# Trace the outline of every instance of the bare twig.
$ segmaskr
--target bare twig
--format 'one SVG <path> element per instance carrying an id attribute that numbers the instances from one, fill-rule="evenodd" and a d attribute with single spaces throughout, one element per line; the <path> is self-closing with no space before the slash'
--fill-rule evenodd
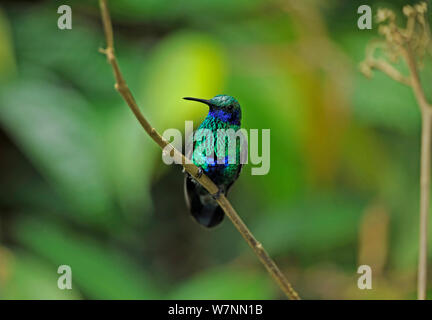
<path id="1" fill-rule="evenodd" d="M 384 73 L 388 76 L 396 81 L 409 86 L 411 85 L 411 81 L 409 77 L 402 75 L 399 70 L 398 70 L 386 60 L 377 58 L 374 56 L 377 49 L 382 49 L 386 47 L 386 43 L 382 41 L 372 41 L 366 48 L 366 57 L 365 61 L 361 63 L 360 68 L 364 75 L 368 77 L 368 78 L 372 77 L 372 70 L 375 69 L 380 71 Z"/>
<path id="2" fill-rule="evenodd" d="M 361 65 L 361 69 L 366 76 L 371 76 L 371 69 L 378 69 L 385 73 L 391 78 L 407 85 L 411 86 L 422 116 L 420 183 L 420 221 L 419 244 L 418 281 L 417 285 L 418 291 L 418 300 L 426 300 L 427 278 L 427 245 L 428 219 L 430 204 L 430 172 L 432 129 L 432 107 L 427 100 L 419 76 L 418 65 L 426 52 L 430 50 L 431 34 L 425 15 L 427 8 L 426 3 L 423 2 L 414 6 L 405 6 L 402 11 L 407 18 L 406 29 L 398 28 L 395 22 L 395 14 L 390 10 L 381 8 L 378 12 L 378 21 L 386 23 L 380 26 L 380 33 L 385 36 L 385 42 L 378 43 L 389 55 L 397 60 L 399 56 L 403 58 L 409 69 L 409 77 L 404 76 L 395 68 L 385 60 L 377 60 L 373 55 L 376 47 L 370 46 L 366 51 L 366 59 Z"/>
<path id="3" fill-rule="evenodd" d="M 427 245 L 428 223 L 428 219 L 430 203 L 430 171 L 431 149 L 432 121 L 431 110 L 429 109 L 423 113 L 422 120 L 421 151 L 421 163 L 420 184 L 421 188 L 420 195 L 420 219 L 419 226 L 420 230 L 419 241 L 419 251 L 418 274 L 418 300 L 426 300 L 427 282 Z"/>
<path id="4" fill-rule="evenodd" d="M 407 77 L 402 75 L 398 70 L 386 61 L 381 59 L 370 59 L 367 63 L 367 67 L 368 67 L 379 70 L 384 73 L 388 76 L 396 81 L 408 86 L 412 85 L 411 84 L 410 78 Z M 369 76 L 367 69 L 366 70 L 363 66 L 362 68 L 365 75 Z"/>
<path id="5" fill-rule="evenodd" d="M 426 300 L 427 278 L 427 244 L 428 222 L 430 203 L 430 173 L 432 124 L 432 109 L 429 103 L 427 102 L 423 88 L 421 84 L 415 60 L 410 47 L 403 47 L 402 50 L 403 55 L 409 67 L 411 76 L 411 82 L 414 94 L 421 111 L 422 115 L 421 153 L 420 184 L 420 219 L 419 226 L 420 230 L 419 235 L 419 251 L 418 274 L 418 300 Z"/>
<path id="6" fill-rule="evenodd" d="M 177 163 L 181 163 L 187 172 L 193 176 L 209 193 L 214 194 L 218 191 L 218 187 L 205 175 L 198 175 L 198 167 L 186 160 L 185 156 L 165 140 L 150 124 L 141 112 L 121 73 L 117 60 L 114 53 L 114 43 L 112 26 L 106 0 L 99 0 L 103 24 L 107 45 L 106 49 L 101 50 L 107 57 L 108 61 L 112 67 L 116 81 L 115 86 L 116 90 L 120 93 L 135 116 L 149 136 L 163 149 L 168 149 L 172 152 Z M 289 299 L 297 300 L 301 298 L 300 297 L 268 254 L 260 242 L 258 242 L 239 216 L 225 196 L 221 195 L 217 201 L 223 210 L 266 268 L 272 277 Z"/>

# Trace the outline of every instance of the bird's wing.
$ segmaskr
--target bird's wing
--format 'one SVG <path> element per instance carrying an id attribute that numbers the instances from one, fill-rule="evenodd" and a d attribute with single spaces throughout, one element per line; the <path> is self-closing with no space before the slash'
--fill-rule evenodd
<path id="1" fill-rule="evenodd" d="M 244 136 L 243 132 L 240 132 L 242 136 L 240 148 L 240 161 L 243 160 L 244 160 L 246 164 L 248 157 L 248 141 Z M 244 163 L 241 162 L 238 168 L 235 178 L 226 188 L 225 195 L 236 180 L 237 180 L 242 170 L 243 166 Z"/>
<path id="2" fill-rule="evenodd" d="M 235 178 L 230 184 L 228 184 L 225 190 L 224 194 L 227 195 L 227 193 L 233 184 L 238 178 L 241 172 L 243 166 L 244 165 L 240 164 L 237 171 Z"/>

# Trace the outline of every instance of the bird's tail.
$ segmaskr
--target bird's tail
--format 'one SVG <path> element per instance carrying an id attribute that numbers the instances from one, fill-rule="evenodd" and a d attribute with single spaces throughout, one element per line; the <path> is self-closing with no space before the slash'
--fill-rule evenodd
<path id="1" fill-rule="evenodd" d="M 210 228 L 220 224 L 224 217 L 224 213 L 220 206 L 212 199 L 210 194 L 206 191 L 203 192 L 202 187 L 198 185 L 188 177 L 186 175 L 185 180 L 185 196 L 187 205 L 192 215 L 198 223 L 206 227 Z"/>
<path id="2" fill-rule="evenodd" d="M 219 205 L 207 204 L 202 204 L 194 209 L 191 208 L 191 215 L 195 218 L 197 222 L 204 226 L 209 228 L 218 225 L 223 220 L 224 214 L 223 210 L 221 209 Z"/>

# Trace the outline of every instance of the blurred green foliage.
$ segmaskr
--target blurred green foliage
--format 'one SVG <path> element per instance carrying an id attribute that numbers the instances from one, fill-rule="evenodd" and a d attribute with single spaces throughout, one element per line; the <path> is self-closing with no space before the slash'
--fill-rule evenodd
<path id="1" fill-rule="evenodd" d="M 378 73 L 370 81 L 357 71 L 367 43 L 377 35 L 376 30 L 357 30 L 357 8 L 361 1 L 295 2 L 252 0 L 223 1 L 121 0 L 110 2 L 114 23 L 117 55 L 125 76 L 145 115 L 160 132 L 172 127 L 183 130 L 185 119 L 200 123 L 207 111 L 200 106 L 182 101 L 183 96 L 209 98 L 222 92 L 237 97 L 243 107 L 243 126 L 247 129 L 271 129 L 271 170 L 267 176 L 251 176 L 249 163 L 228 198 L 280 266 L 303 298 L 414 298 L 416 268 L 420 115 L 410 90 Z M 104 43 L 96 1 L 63 1 L 73 8 L 73 30 L 57 29 L 57 1 L 5 1 L 0 8 L 0 298 L 23 299 L 260 299 L 283 298 L 274 283 L 228 220 L 215 230 L 204 230 L 191 220 L 184 204 L 181 168 L 163 165 L 159 148 L 146 136 L 113 87 L 112 71 L 98 50 Z M 373 291 L 361 292 L 356 288 L 358 265 L 369 264 L 375 271 Z M 64 291 L 57 289 L 57 268 L 64 263 L 73 267 L 73 289 Z M 381 208 L 381 224 L 367 224 L 377 205 Z M 404 1 L 384 1 L 378 5 L 391 7 L 399 12 Z M 426 63 L 421 76 L 425 83 L 430 79 L 430 62 Z M 385 234 L 376 241 L 377 231 Z"/>

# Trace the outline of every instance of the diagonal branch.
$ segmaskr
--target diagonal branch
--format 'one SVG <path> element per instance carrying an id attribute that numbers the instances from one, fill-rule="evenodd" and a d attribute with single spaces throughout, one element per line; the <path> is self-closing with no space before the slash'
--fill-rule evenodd
<path id="1" fill-rule="evenodd" d="M 184 169 L 196 179 L 209 193 L 214 194 L 218 191 L 218 187 L 204 174 L 200 175 L 198 172 L 198 167 L 188 161 L 183 154 L 176 149 L 153 128 L 141 112 L 120 70 L 114 51 L 114 42 L 112 24 L 106 0 L 99 0 L 103 25 L 107 44 L 107 48 L 100 51 L 105 54 L 113 70 L 115 78 L 115 88 L 121 95 L 141 125 L 150 137 L 163 149 L 169 148 L 168 152 L 173 152 L 176 163 L 182 163 Z M 239 216 L 225 196 L 221 195 L 217 201 L 220 206 L 266 268 L 272 277 L 289 299 L 299 300 L 300 297 L 268 254 L 260 242 L 258 242 Z"/>

